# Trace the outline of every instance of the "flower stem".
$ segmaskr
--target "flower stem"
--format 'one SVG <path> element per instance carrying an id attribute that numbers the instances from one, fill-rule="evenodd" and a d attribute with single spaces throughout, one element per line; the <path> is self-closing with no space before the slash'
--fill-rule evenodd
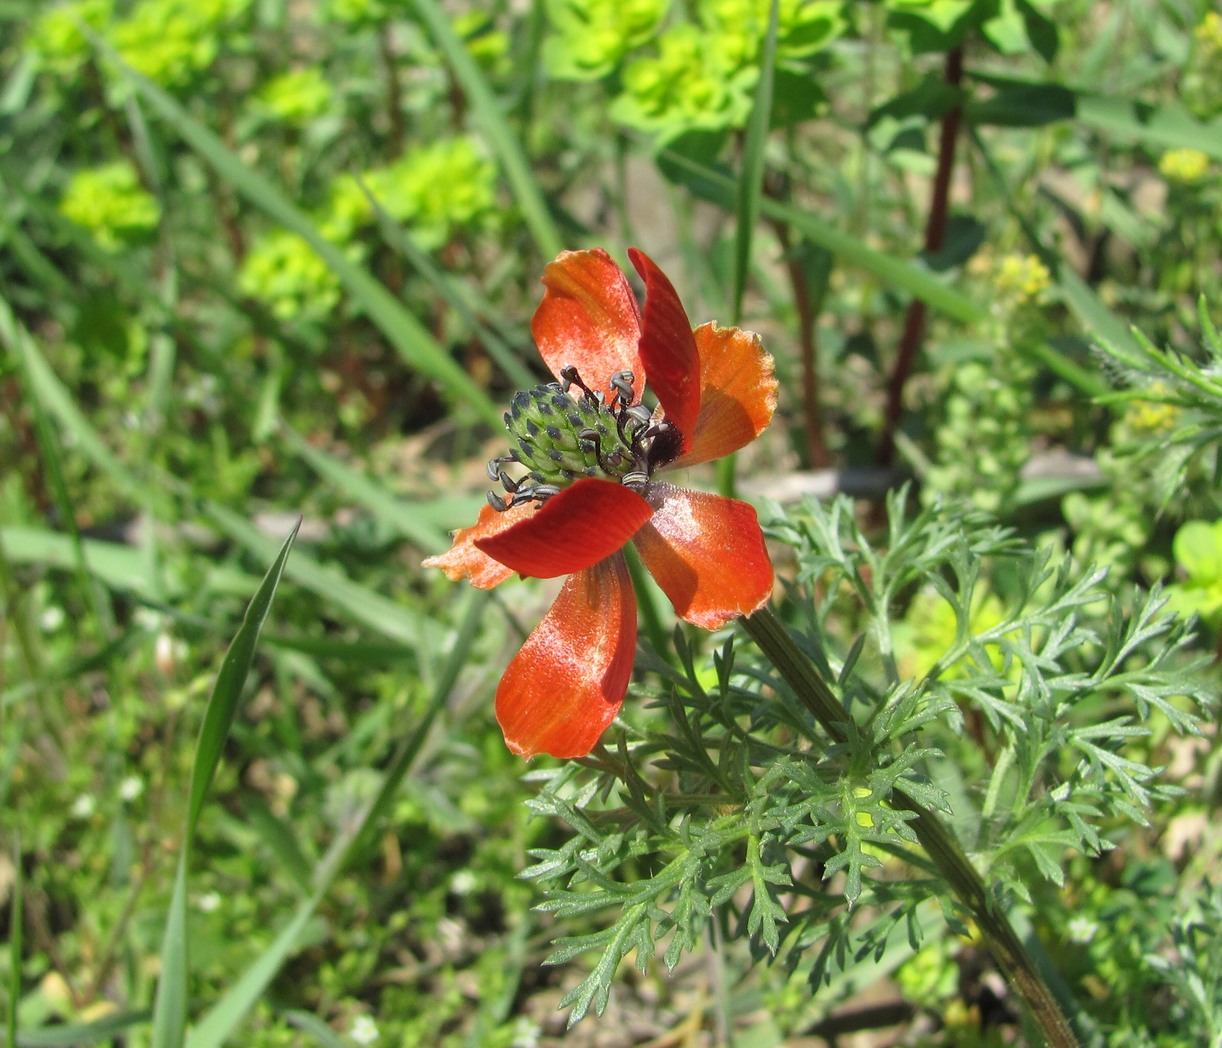
<path id="1" fill-rule="evenodd" d="M 635 547 L 630 543 L 625 546 L 624 551 L 632 581 L 644 634 L 656 652 L 664 657 L 669 647 L 670 639 L 669 633 L 663 622 L 658 610 L 656 596 L 656 585 L 642 563 Z"/>
<path id="2" fill-rule="evenodd" d="M 989 892 L 981 876 L 962 849 L 949 828 L 935 814 L 897 787 L 890 801 L 893 807 L 914 813 L 912 825 L 923 848 L 974 921 L 1010 985 L 1025 1002 L 1048 1044 L 1054 1048 L 1078 1048 L 1079 1043 L 1061 1006 L 1008 919 Z M 743 627 L 819 723 L 836 742 L 847 742 L 850 715 L 785 628 L 768 607 L 742 620 Z"/>

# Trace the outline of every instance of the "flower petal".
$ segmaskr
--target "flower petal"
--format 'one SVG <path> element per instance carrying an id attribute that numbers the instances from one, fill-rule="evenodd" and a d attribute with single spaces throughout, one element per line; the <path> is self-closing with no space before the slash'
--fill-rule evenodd
<path id="1" fill-rule="evenodd" d="M 496 695 L 496 714 L 510 750 L 527 757 L 543 752 L 562 758 L 585 756 L 620 710 L 633 667 L 637 627 L 635 597 L 624 556 L 618 553 L 569 577 L 552 607 L 507 668 Z"/>
<path id="2" fill-rule="evenodd" d="M 735 328 L 720 328 L 710 322 L 695 330 L 694 336 L 700 359 L 700 408 L 689 451 L 673 464 L 684 467 L 722 457 L 747 445 L 769 424 L 776 406 L 777 386 L 773 359 L 763 348 L 758 334 Z"/>
<path id="3" fill-rule="evenodd" d="M 557 379 L 563 366 L 574 365 L 591 389 L 608 389 L 607 380 L 617 371 L 632 370 L 637 400 L 645 383 L 645 370 L 638 351 L 641 324 L 639 307 L 624 273 L 602 248 L 562 253 L 546 268 L 543 278 L 546 291 L 532 321 L 532 333 L 544 360 Z"/>
<path id="4" fill-rule="evenodd" d="M 501 564 L 525 576 L 551 578 L 582 570 L 620 550 L 649 518 L 653 511 L 648 502 L 633 490 L 618 483 L 596 478 L 587 478 L 578 481 L 547 500 L 537 511 L 517 521 L 512 527 L 475 540 L 476 547 Z"/>
<path id="5" fill-rule="evenodd" d="M 673 604 L 677 613 L 685 620 L 706 629 L 716 629 L 737 616 L 748 615 L 759 609 L 770 597 L 775 577 L 754 508 L 744 502 L 655 482 L 648 497 L 655 508 L 654 514 L 633 539 L 644 563 Z"/>
<path id="6" fill-rule="evenodd" d="M 675 424 L 683 438 L 682 449 L 687 450 L 697 424 L 701 396 L 699 355 L 689 319 L 671 282 L 648 256 L 636 249 L 629 249 L 629 257 L 646 284 L 646 297 L 640 345 L 640 353 L 648 383 L 658 398 L 666 418 Z"/>
<path id="7" fill-rule="evenodd" d="M 522 504 L 501 513 L 486 503 L 481 509 L 475 526 L 456 531 L 451 549 L 443 554 L 425 559 L 421 566 L 441 568 L 452 582 L 467 577 L 476 588 L 491 589 L 514 573 L 513 569 L 505 566 L 476 547 L 476 541 L 499 533 L 533 514 L 537 507 L 532 504 Z"/>

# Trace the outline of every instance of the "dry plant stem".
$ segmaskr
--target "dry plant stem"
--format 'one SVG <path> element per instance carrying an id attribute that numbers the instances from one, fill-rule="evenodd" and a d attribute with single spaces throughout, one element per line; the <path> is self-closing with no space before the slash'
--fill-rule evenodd
<path id="1" fill-rule="evenodd" d="M 951 887 L 957 899 L 978 926 L 984 940 L 1012 988 L 1024 1000 L 1048 1044 L 1054 1048 L 1078 1048 L 1079 1043 L 1058 1002 L 1008 920 L 989 893 L 981 877 L 952 834 L 937 815 L 898 789 L 892 796 L 891 805 L 915 814 L 912 826 L 925 852 Z M 841 744 L 848 739 L 849 714 L 793 640 L 788 630 L 767 607 L 742 620 L 743 627 L 831 738 Z"/>
<path id="2" fill-rule="evenodd" d="M 890 468 L 895 462 L 895 436 L 902 418 L 904 389 L 913 371 L 920 348 L 926 313 L 925 302 L 914 297 L 906 312 L 899 350 L 889 385 L 883 432 L 881 436 L 876 464 L 882 468 Z M 937 167 L 933 184 L 924 245 L 925 253 L 936 253 L 944 244 L 949 205 L 949 194 L 957 140 L 962 118 L 962 109 L 957 105 L 944 115 L 941 124 Z M 963 67 L 963 48 L 955 48 L 946 55 L 943 80 L 951 87 L 958 88 L 962 81 Z"/>

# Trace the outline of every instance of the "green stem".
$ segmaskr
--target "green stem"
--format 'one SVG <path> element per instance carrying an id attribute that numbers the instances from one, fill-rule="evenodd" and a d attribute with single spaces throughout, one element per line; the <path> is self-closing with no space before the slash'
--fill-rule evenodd
<path id="1" fill-rule="evenodd" d="M 987 820 L 993 817 L 1006 777 L 1014 763 L 1015 752 L 1012 744 L 1008 744 L 1001 751 L 994 766 L 991 778 L 981 810 L 982 818 Z"/>
<path id="2" fill-rule="evenodd" d="M 656 595 L 657 591 L 634 546 L 630 542 L 624 550 L 637 601 L 643 632 L 659 656 L 666 658 L 665 654 L 669 649 L 670 635 L 658 610 Z"/>
<path id="3" fill-rule="evenodd" d="M 9 970 L 7 1011 L 5 1025 L 6 1032 L 5 1045 L 17 1045 L 17 1035 L 18 1005 L 22 981 L 22 965 L 24 949 L 23 933 L 24 925 L 23 906 L 24 902 L 23 861 L 20 831 L 14 835 L 12 855 L 13 869 L 13 881 L 10 894 L 11 902 L 9 922 L 10 929 L 9 950 Z"/>
<path id="4" fill-rule="evenodd" d="M 912 825 L 922 846 L 972 918 L 1012 988 L 1022 997 L 1051 1048 L 1078 1048 L 1078 1041 L 1058 1001 L 1007 918 L 991 896 L 981 876 L 944 823 L 933 813 L 897 787 L 892 797 L 892 806 L 915 814 Z M 766 607 L 741 622 L 746 631 L 832 739 L 840 744 L 848 739 L 849 714 L 772 611 Z"/>
<path id="5" fill-rule="evenodd" d="M 719 493 L 726 497 L 734 497 L 736 493 L 736 463 L 737 455 L 733 453 L 720 458 L 716 463 L 717 473 L 717 488 Z"/>

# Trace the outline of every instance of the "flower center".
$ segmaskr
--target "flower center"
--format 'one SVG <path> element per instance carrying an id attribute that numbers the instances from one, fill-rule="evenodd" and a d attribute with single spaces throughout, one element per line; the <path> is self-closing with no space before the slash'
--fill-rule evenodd
<path id="1" fill-rule="evenodd" d="M 562 381 L 544 384 L 516 393 L 504 418 L 514 445 L 507 455 L 489 461 L 487 475 L 502 485 L 507 496 L 488 491 L 488 502 L 499 511 L 529 501 L 542 502 L 576 480 L 593 476 L 614 480 L 643 493 L 649 483 L 653 470 L 676 457 L 680 442 L 678 431 L 666 419 L 656 420 L 645 405 L 633 402 L 634 375 L 629 371 L 618 372 L 606 383 L 612 392 L 610 398 L 586 385 L 572 365 L 560 369 Z M 520 478 L 511 477 L 503 468 L 510 464 L 522 465 L 528 471 Z M 580 397 L 568 393 L 575 385 L 580 391 Z"/>

